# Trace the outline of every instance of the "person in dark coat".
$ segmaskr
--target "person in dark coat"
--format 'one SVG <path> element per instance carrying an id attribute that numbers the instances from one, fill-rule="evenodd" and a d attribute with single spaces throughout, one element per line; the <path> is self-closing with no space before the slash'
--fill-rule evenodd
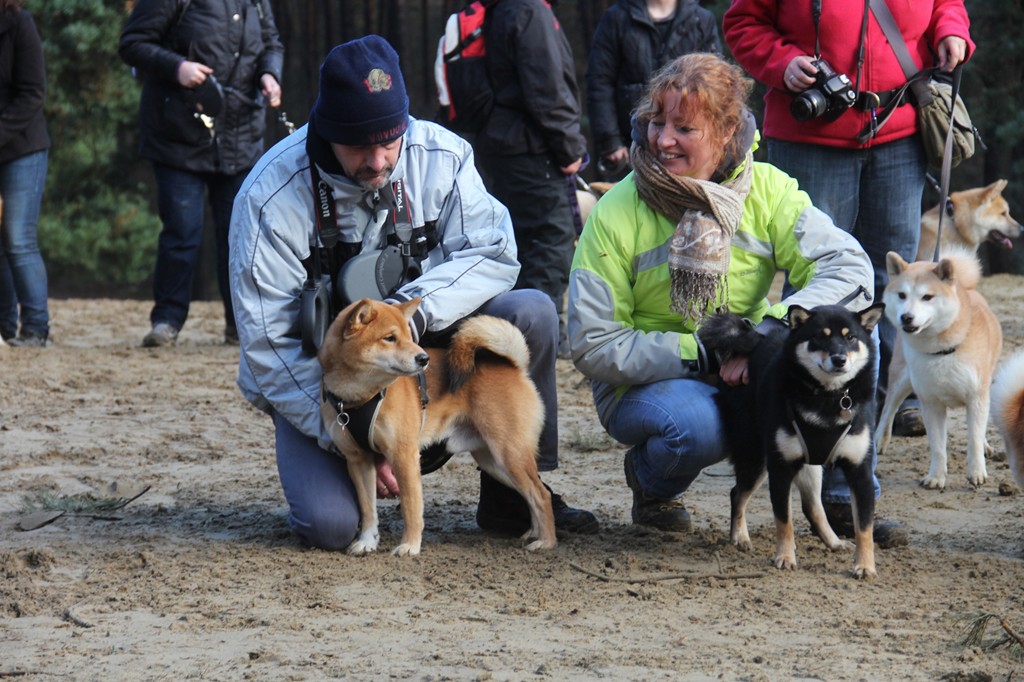
<path id="1" fill-rule="evenodd" d="M 580 97 L 570 45 L 550 4 L 544 0 L 499 0 L 489 10 L 484 32 L 487 45 L 487 69 L 495 97 L 495 107 L 473 142 L 479 166 L 489 191 L 510 209 L 522 268 L 515 287 L 537 289 L 549 295 L 561 315 L 576 234 L 575 221 L 567 184 L 582 167 L 587 145 L 580 126 L 581 112 Z M 560 336 L 560 356 L 567 352 L 563 326 Z"/>
<path id="2" fill-rule="evenodd" d="M 474 149 L 487 190 L 510 210 L 520 266 L 515 289 L 537 289 L 550 297 L 561 317 L 576 233 L 567 181 L 581 169 L 587 146 L 580 129 L 580 100 L 571 47 L 550 4 L 542 0 L 501 0 L 489 7 L 484 33 L 487 50 L 487 70 L 495 96 L 495 106 L 482 130 L 474 138 Z M 515 531 L 507 520 L 521 514 L 526 502 L 514 491 L 481 471 L 481 492 L 476 521 L 484 530 Z M 570 508 L 557 512 L 566 522 L 561 527 L 580 532 L 596 532 L 599 526 L 592 512 Z M 554 468 L 553 454 L 544 456 L 539 463 L 542 472 Z M 559 330 L 559 354 L 568 351 L 564 331 Z"/>
<path id="3" fill-rule="evenodd" d="M 43 108 L 46 92 L 46 76 L 41 39 L 31 15 L 21 8 L 21 0 L 0 0 L 0 201 L 3 207 L 0 222 L 0 336 L 14 346 L 45 346 L 49 332 L 48 285 L 46 269 L 38 245 L 37 226 L 51 143 L 46 127 Z"/>
<path id="4" fill-rule="evenodd" d="M 159 214 L 163 224 L 153 282 L 155 303 L 150 316 L 152 328 L 142 341 L 144 346 L 173 345 L 187 318 L 204 225 L 204 196 L 207 191 L 217 233 L 217 275 L 226 318 L 225 341 L 238 343 L 227 273 L 227 240 L 233 199 L 244 179 L 264 150 L 265 106 L 280 107 L 283 49 L 268 0 L 138 0 L 122 32 L 118 48 L 122 58 L 143 80 L 140 108 L 140 156 L 152 162 L 156 176 Z"/>
<path id="5" fill-rule="evenodd" d="M 654 72 L 677 57 L 692 52 L 722 52 L 715 16 L 695 0 L 619 0 L 601 16 L 593 38 L 586 76 L 588 114 L 600 172 L 606 180 L 620 180 L 629 170 L 628 146 L 631 128 L 630 118 L 634 107 L 643 93 L 645 85 Z"/>

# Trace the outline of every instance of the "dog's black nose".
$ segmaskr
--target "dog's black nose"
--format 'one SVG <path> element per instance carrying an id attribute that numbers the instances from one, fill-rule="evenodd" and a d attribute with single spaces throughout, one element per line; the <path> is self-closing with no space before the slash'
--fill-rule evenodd
<path id="1" fill-rule="evenodd" d="M 847 356 L 844 354 L 833 354 L 830 358 L 833 366 L 836 368 L 842 368 L 846 365 L 847 361 Z"/>
<path id="2" fill-rule="evenodd" d="M 425 352 L 417 355 L 415 358 L 416 363 L 421 367 L 426 367 L 429 362 L 429 355 Z"/>
<path id="3" fill-rule="evenodd" d="M 900 320 L 902 324 L 909 324 L 913 323 L 913 315 L 909 313 L 905 313 L 901 315 Z"/>

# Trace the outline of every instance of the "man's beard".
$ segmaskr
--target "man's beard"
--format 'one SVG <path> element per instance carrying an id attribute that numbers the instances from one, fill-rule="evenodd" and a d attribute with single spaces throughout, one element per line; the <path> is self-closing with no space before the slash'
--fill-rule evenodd
<path id="1" fill-rule="evenodd" d="M 379 173 L 367 168 L 358 169 L 353 178 L 363 189 L 370 190 L 378 190 L 386 185 L 391 174 L 394 170 L 394 165 L 388 165 Z"/>

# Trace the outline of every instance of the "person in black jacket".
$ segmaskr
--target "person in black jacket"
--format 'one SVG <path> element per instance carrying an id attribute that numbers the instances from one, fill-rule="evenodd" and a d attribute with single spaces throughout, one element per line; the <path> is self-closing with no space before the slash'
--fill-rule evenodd
<path id="1" fill-rule="evenodd" d="M 649 78 L 656 70 L 681 55 L 693 52 L 722 52 L 715 16 L 695 0 L 620 0 L 603 14 L 595 31 L 589 56 L 586 76 L 588 113 L 600 172 L 606 180 L 619 180 L 628 172 L 629 156 L 627 149 L 631 130 L 630 118 Z"/>
<path id="2" fill-rule="evenodd" d="M 45 346 L 49 333 L 48 286 L 46 269 L 38 245 L 37 228 L 51 142 L 46 128 L 43 107 L 46 91 L 46 76 L 41 40 L 31 15 L 21 8 L 21 0 L 0 0 L 0 200 L 3 204 L 0 222 L 0 336 L 14 346 Z"/>
<path id="3" fill-rule="evenodd" d="M 152 328 L 142 341 L 144 346 L 173 345 L 187 317 L 204 225 L 204 195 L 207 190 L 217 233 L 217 276 L 226 316 L 225 341 L 238 343 L 227 273 L 228 233 L 233 199 L 242 182 L 264 150 L 265 106 L 280 107 L 283 50 L 268 0 L 138 0 L 122 32 L 118 49 L 123 60 L 143 78 L 140 106 L 140 155 L 153 163 L 157 183 L 158 209 L 163 224 L 153 282 L 155 303 L 150 316 Z"/>
<path id="4" fill-rule="evenodd" d="M 489 9 L 485 27 L 488 73 L 495 96 L 495 105 L 487 121 L 473 141 L 479 165 L 488 190 L 510 209 L 521 268 L 516 288 L 536 288 L 551 297 L 561 315 L 576 232 L 567 181 L 581 169 L 587 145 L 580 128 L 580 98 L 570 45 L 549 3 L 544 0 L 499 0 Z M 560 356 L 566 346 L 564 330 L 560 334 Z"/>
<path id="5" fill-rule="evenodd" d="M 495 96 L 495 105 L 483 129 L 473 138 L 479 166 L 488 190 L 510 210 L 521 269 L 515 287 L 538 289 L 551 298 L 560 314 L 563 309 L 576 232 L 566 181 L 580 170 L 587 144 L 580 130 L 580 100 L 570 45 L 548 2 L 541 0 L 499 0 L 489 8 L 483 36 L 487 45 L 487 70 Z M 481 472 L 481 492 L 477 515 L 478 525 L 486 530 L 522 532 L 509 518 L 521 517 L 526 504 L 516 492 Z M 592 512 L 570 508 L 562 510 L 563 528 L 584 533 L 598 532 L 598 523 Z M 560 332 L 560 347 L 567 347 L 564 332 Z"/>

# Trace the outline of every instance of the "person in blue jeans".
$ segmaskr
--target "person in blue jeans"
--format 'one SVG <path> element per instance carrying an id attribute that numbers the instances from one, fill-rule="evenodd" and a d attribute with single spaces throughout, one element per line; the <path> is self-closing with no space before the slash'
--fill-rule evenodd
<path id="1" fill-rule="evenodd" d="M 225 342 L 238 343 L 227 269 L 229 228 L 234 197 L 246 176 L 264 150 L 265 106 L 280 107 L 283 50 L 268 0 L 138 0 L 127 21 L 118 44 L 121 57 L 143 80 L 140 108 L 140 155 L 153 163 L 162 228 L 153 278 L 154 305 L 150 314 L 151 328 L 142 341 L 146 347 L 174 345 L 187 318 L 204 229 L 204 199 L 207 192 L 216 230 L 217 279 L 225 313 Z"/>
<path id="2" fill-rule="evenodd" d="M 46 91 L 46 74 L 41 40 L 31 15 L 22 8 L 19 0 L 0 0 L 0 201 L 3 207 L 0 222 L 0 336 L 14 346 L 45 347 L 49 334 L 48 285 L 46 268 L 38 246 L 37 227 L 46 175 L 50 139 L 46 128 L 43 107 Z"/>

